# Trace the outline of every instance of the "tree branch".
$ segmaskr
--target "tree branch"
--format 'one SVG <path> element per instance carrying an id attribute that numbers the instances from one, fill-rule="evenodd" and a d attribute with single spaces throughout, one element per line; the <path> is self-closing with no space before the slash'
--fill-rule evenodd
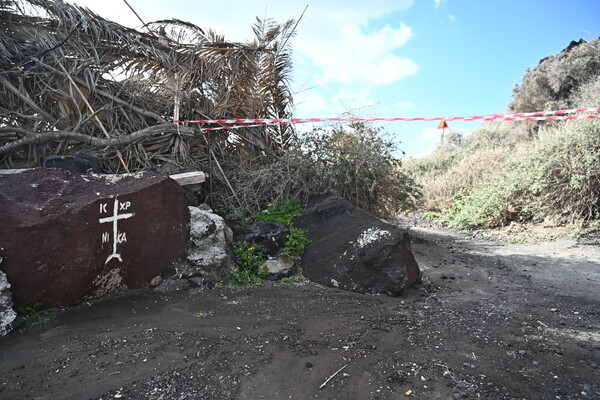
<path id="1" fill-rule="evenodd" d="M 66 139 L 73 140 L 99 148 L 123 146 L 151 137 L 166 133 L 178 133 L 187 135 L 191 135 L 195 133 L 194 127 L 177 126 L 171 123 L 156 125 L 136 131 L 128 135 L 106 138 L 101 138 L 80 132 L 70 131 L 33 132 L 22 128 L 12 127 L 0 127 L 0 132 L 14 132 L 25 136 L 0 147 L 0 155 L 5 154 L 27 145 L 45 143 L 49 141 Z"/>

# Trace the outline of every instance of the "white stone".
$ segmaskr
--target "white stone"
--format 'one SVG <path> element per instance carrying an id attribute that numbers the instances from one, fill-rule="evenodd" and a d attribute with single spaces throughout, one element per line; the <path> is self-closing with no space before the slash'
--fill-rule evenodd
<path id="1" fill-rule="evenodd" d="M 270 258 L 265 262 L 264 266 L 268 269 L 269 273 L 267 279 L 280 279 L 284 277 L 292 275 L 295 269 L 294 260 L 290 257 L 286 255 L 281 255 L 281 256 Z"/>
<path id="2" fill-rule="evenodd" d="M 179 266 L 184 274 L 190 276 L 200 276 L 209 282 L 216 282 L 227 278 L 233 270 L 234 266 L 233 256 L 230 250 L 233 242 L 233 232 L 225 223 L 224 219 L 205 206 L 200 207 L 189 207 L 190 213 L 190 238 L 188 246 L 186 258 L 188 262 L 184 265 Z"/>
<path id="3" fill-rule="evenodd" d="M 0 271 L 0 336 L 5 335 L 10 332 L 10 326 L 12 322 L 16 319 L 17 315 L 11 306 L 13 306 L 12 297 L 10 289 L 10 285 L 4 272 Z M 0 263 L 2 262 L 2 258 L 0 256 Z"/>

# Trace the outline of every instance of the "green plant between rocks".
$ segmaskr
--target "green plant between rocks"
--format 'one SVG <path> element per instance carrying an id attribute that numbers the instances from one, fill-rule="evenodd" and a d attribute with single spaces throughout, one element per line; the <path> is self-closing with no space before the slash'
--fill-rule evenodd
<path id="1" fill-rule="evenodd" d="M 299 199 L 292 199 L 285 201 L 278 201 L 274 204 L 269 204 L 267 209 L 261 211 L 255 215 L 254 220 L 257 221 L 266 221 L 281 222 L 287 224 L 291 224 L 293 219 L 303 213 L 303 209 Z"/>
<path id="2" fill-rule="evenodd" d="M 26 318 L 26 324 L 33 324 L 35 323 L 40 324 L 48 320 L 56 318 L 56 314 L 61 310 L 56 307 L 51 307 L 44 309 L 40 309 L 43 303 L 36 302 L 33 307 L 25 307 L 19 306 L 15 308 L 19 314 Z"/>
<path id="3" fill-rule="evenodd" d="M 288 255 L 294 259 L 299 260 L 304 253 L 307 245 L 311 243 L 306 230 L 296 228 L 292 226 L 290 229 L 290 233 L 288 239 L 283 248 L 281 252 Z"/>
<path id="4" fill-rule="evenodd" d="M 268 275 L 268 271 L 264 264 L 266 260 L 266 256 L 261 252 L 256 250 L 255 244 L 246 242 L 242 242 L 234 249 L 234 253 L 237 263 L 237 265 L 228 281 L 231 285 L 240 286 L 250 284 L 257 286 L 262 285 L 264 278 Z"/>
<path id="5" fill-rule="evenodd" d="M 304 252 L 306 247 L 310 242 L 307 231 L 294 227 L 293 223 L 293 219 L 302 214 L 304 210 L 299 199 L 292 199 L 285 201 L 278 201 L 273 205 L 270 204 L 267 209 L 257 213 L 253 220 L 258 221 L 268 221 L 279 222 L 287 224 L 290 230 L 290 234 L 288 235 L 288 239 L 282 248 L 281 252 L 288 255 L 298 261 Z"/>
<path id="6" fill-rule="evenodd" d="M 289 256 L 296 262 L 300 259 L 310 241 L 306 231 L 293 226 L 293 219 L 301 214 L 304 210 L 299 199 L 292 199 L 290 200 L 280 200 L 273 204 L 269 204 L 268 208 L 257 213 L 252 219 L 256 221 L 269 221 L 285 223 L 289 226 L 290 233 L 286 242 L 280 252 Z M 264 265 L 267 258 L 262 252 L 256 250 L 256 244 L 245 242 L 241 242 L 234 248 L 234 254 L 236 259 L 237 265 L 232 274 L 228 279 L 228 283 L 232 285 L 239 286 L 250 284 L 257 286 L 262 284 L 268 274 L 268 270 Z"/>

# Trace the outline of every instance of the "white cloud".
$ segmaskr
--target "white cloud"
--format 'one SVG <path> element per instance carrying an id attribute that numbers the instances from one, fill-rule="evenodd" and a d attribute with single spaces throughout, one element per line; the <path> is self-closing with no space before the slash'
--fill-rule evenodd
<path id="1" fill-rule="evenodd" d="M 403 110 L 411 110 L 413 107 L 413 103 L 410 101 L 402 101 L 394 104 L 394 108 L 396 109 Z"/>
<path id="2" fill-rule="evenodd" d="M 321 22 L 312 21 L 306 32 L 299 36 L 295 41 L 295 50 L 312 60 L 313 65 L 317 68 L 320 83 L 335 82 L 345 84 L 358 84 L 377 85 L 393 83 L 407 76 L 416 74 L 418 67 L 412 60 L 396 55 L 395 51 L 411 39 L 413 35 L 411 28 L 403 24 L 396 28 L 387 25 L 373 32 L 366 31 L 359 18 L 338 25 L 325 16 L 320 16 Z"/>
<path id="3" fill-rule="evenodd" d="M 354 115 L 363 116 L 369 113 L 369 109 L 375 106 L 377 104 L 370 97 L 370 89 L 366 87 L 343 87 L 334 95 L 331 102 L 335 107 L 339 113 L 344 113 L 349 112 Z"/>
<path id="4" fill-rule="evenodd" d="M 445 0 L 434 0 L 434 4 L 436 8 L 438 8 L 447 1 Z"/>
<path id="5" fill-rule="evenodd" d="M 328 112 L 327 111 L 329 107 L 328 104 L 322 96 L 315 91 L 311 90 L 306 91 L 297 93 L 294 98 L 295 102 L 295 109 L 298 115 L 305 117 L 316 117 Z"/>
<path id="6" fill-rule="evenodd" d="M 436 140 L 440 141 L 439 140 L 441 134 L 441 130 L 436 128 L 425 128 L 421 133 L 420 137 L 423 141 L 424 142 L 430 142 Z"/>
<path id="7" fill-rule="evenodd" d="M 432 153 L 437 147 L 440 141 L 441 135 L 441 130 L 431 127 L 423 129 L 416 139 L 417 140 L 412 141 L 412 145 L 408 152 L 410 157 L 417 158 L 424 157 Z"/>

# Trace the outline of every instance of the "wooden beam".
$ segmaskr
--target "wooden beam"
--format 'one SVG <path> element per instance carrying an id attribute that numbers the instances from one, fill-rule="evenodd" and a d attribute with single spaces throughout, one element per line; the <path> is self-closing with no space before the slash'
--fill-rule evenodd
<path id="1" fill-rule="evenodd" d="M 171 175 L 169 177 L 174 180 L 182 186 L 190 185 L 195 184 L 200 184 L 205 182 L 208 176 L 209 175 L 201 171 L 192 171 L 194 172 L 189 172 Z M 13 174 L 20 173 L 29 169 L 0 169 L 0 174 Z"/>
<path id="2" fill-rule="evenodd" d="M 206 180 L 207 174 L 201 171 L 192 171 L 194 172 L 189 172 L 171 175 L 170 174 L 170 178 L 178 182 L 182 186 L 196 184 L 204 183 Z"/>

